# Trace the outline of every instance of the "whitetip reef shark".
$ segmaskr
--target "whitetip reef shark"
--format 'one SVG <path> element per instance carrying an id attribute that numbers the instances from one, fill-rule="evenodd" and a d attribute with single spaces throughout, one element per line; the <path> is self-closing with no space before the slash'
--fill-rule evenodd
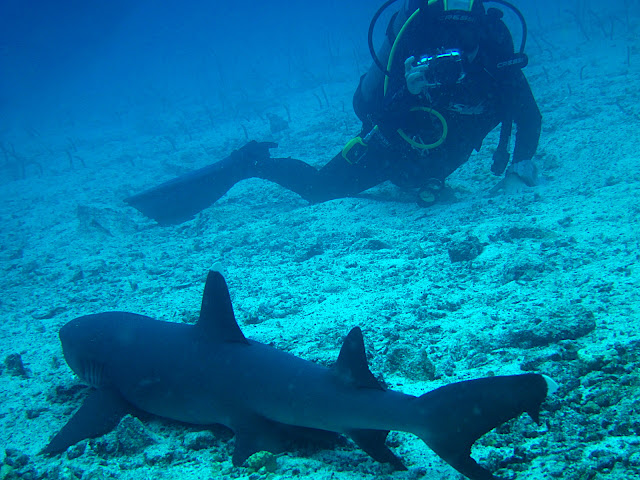
<path id="1" fill-rule="evenodd" d="M 537 423 L 542 402 L 558 386 L 550 378 L 539 374 L 496 376 L 450 384 L 417 397 L 384 388 L 369 370 L 361 331 L 357 326 L 347 335 L 334 367 L 326 368 L 264 344 L 245 338 L 236 321 L 227 286 L 221 273 L 210 271 L 207 278 L 198 322 L 193 325 L 161 321 L 133 313 L 111 312 L 82 316 L 64 325 L 59 332 L 64 356 L 70 368 L 85 382 L 94 388 L 74 415 L 41 452 L 50 455 L 61 453 L 77 442 L 102 435 L 112 430 L 127 413 L 142 411 L 177 421 L 200 425 L 222 424 L 235 432 L 234 465 L 239 466 L 252 454 L 261 451 L 282 452 L 292 438 L 332 432 L 348 436 L 375 460 L 389 463 L 397 469 L 406 469 L 403 463 L 384 443 L 390 430 L 409 432 L 418 436 L 447 463 L 471 480 L 487 480 L 497 478 L 470 457 L 472 443 L 489 431 L 526 411 Z"/>

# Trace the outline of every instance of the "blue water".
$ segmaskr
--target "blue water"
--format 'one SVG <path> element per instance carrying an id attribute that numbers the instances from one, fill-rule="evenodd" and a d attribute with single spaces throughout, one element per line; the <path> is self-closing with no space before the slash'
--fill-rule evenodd
<path id="1" fill-rule="evenodd" d="M 330 81 L 351 81 L 354 85 L 370 63 L 366 42 L 368 23 L 380 2 L 370 0 L 305 2 L 301 1 L 239 2 L 200 1 L 131 1 L 93 2 L 70 0 L 51 1 L 41 0 L 4 0 L 0 6 L 0 86 L 1 128 L 5 131 L 17 125 L 39 131 L 64 126 L 81 132 L 88 122 L 106 124 L 122 121 L 123 112 L 150 118 L 168 110 L 190 110 L 197 105 L 219 114 L 248 109 L 251 102 L 262 102 L 292 89 L 312 88 Z M 589 1 L 548 2 L 515 2 L 526 14 L 533 36 L 538 29 L 568 21 L 577 24 L 596 35 L 609 28 L 610 20 L 615 32 L 622 31 L 628 10 L 637 8 L 637 1 L 614 2 L 591 9 Z M 387 15 L 379 21 L 375 41 L 380 42 L 387 21 Z M 547 48 L 562 50 L 568 46 L 564 41 L 551 43 Z M 510 14 L 516 40 L 519 36 L 519 26 Z M 598 17 L 606 25 L 598 26 Z"/>
<path id="2" fill-rule="evenodd" d="M 324 2 L 268 2 L 168 1 L 164 2 L 140 1 L 92 2 L 66 0 L 53 2 L 6 0 L 0 6 L 0 95 L 5 129 L 17 121 L 41 130 L 61 121 L 71 123 L 78 131 L 87 121 L 110 122 L 123 110 L 139 109 L 150 117 L 162 110 L 191 108 L 195 103 L 216 111 L 246 107 L 247 103 L 280 94 L 290 88 L 312 88 L 332 78 L 349 76 L 356 85 L 359 71 L 368 64 L 366 49 L 366 27 L 378 3 L 370 1 L 342 2 L 335 0 Z"/>

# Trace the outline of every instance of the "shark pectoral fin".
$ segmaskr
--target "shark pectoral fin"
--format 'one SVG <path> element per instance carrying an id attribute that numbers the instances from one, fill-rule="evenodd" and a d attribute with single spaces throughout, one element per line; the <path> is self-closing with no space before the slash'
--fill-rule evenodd
<path id="1" fill-rule="evenodd" d="M 134 409 L 122 396 L 119 392 L 113 389 L 104 388 L 92 391 L 87 397 L 81 406 L 67 423 L 53 438 L 50 442 L 40 453 L 48 455 L 54 455 L 64 452 L 69 447 L 84 439 L 98 437 L 112 430 L 126 413 Z"/>
<path id="2" fill-rule="evenodd" d="M 490 377 L 450 384 L 416 398 L 419 424 L 414 431 L 432 450 L 453 467 L 472 480 L 489 480 L 495 478 L 490 472 L 480 466 L 470 457 L 471 447 L 476 440 L 489 431 L 525 412 L 537 421 L 541 405 L 550 389 L 550 385 L 543 375 L 535 374 Z"/>
<path id="3" fill-rule="evenodd" d="M 389 463 L 397 470 L 408 470 L 402 460 L 398 457 L 384 444 L 389 431 L 357 429 L 346 432 L 358 446 L 375 460 L 382 463 Z"/>

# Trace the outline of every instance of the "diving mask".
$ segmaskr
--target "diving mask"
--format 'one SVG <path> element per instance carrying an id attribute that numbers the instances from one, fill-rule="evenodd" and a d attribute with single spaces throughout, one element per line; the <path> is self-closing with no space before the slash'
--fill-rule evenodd
<path id="1" fill-rule="evenodd" d="M 433 55 L 423 55 L 417 60 L 413 55 L 405 60 L 405 77 L 408 89 L 411 93 L 416 95 L 427 91 L 432 88 L 444 85 L 447 86 L 454 85 L 461 82 L 465 76 L 462 58 L 462 53 L 458 50 L 452 49 Z"/>

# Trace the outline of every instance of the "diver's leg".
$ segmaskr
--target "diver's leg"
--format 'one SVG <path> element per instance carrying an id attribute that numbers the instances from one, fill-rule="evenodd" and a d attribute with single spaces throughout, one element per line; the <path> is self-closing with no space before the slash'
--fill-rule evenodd
<path id="1" fill-rule="evenodd" d="M 264 159 L 256 164 L 256 171 L 254 176 L 274 182 L 298 194 L 310 202 L 317 203 L 333 199 L 352 196 L 379 184 L 388 179 L 388 170 L 380 160 L 376 152 L 368 152 L 357 164 L 348 163 L 340 153 L 319 170 L 304 162 L 290 158 L 272 158 Z"/>
<path id="2" fill-rule="evenodd" d="M 313 203 L 355 195 L 388 179 L 389 171 L 379 152 L 372 149 L 356 164 L 349 163 L 339 154 L 319 170 L 303 161 L 290 158 L 270 158 L 268 151 L 274 144 L 251 142 L 221 161 L 169 181 L 128 198 L 125 201 L 147 216 L 162 224 L 180 223 L 188 220 L 223 196 L 231 187 L 241 180 L 256 177 L 274 182 L 296 193 Z"/>

